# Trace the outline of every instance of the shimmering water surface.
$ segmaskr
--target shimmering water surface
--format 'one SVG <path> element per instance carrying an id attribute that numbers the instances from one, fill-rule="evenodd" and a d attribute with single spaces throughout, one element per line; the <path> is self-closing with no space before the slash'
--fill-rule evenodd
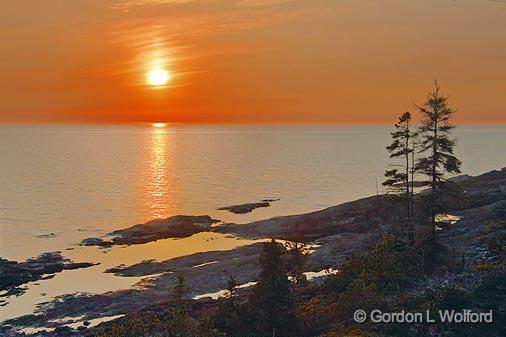
<path id="1" fill-rule="evenodd" d="M 376 193 L 376 178 L 380 182 L 388 160 L 384 147 L 389 143 L 389 128 L 380 126 L 370 127 L 282 127 L 266 126 L 244 127 L 220 126 L 170 126 L 166 128 L 155 128 L 148 126 L 0 126 L 0 257 L 14 259 L 24 259 L 47 251 L 62 250 L 77 243 L 83 238 L 104 234 L 110 231 L 154 218 L 180 214 L 208 214 L 220 220 L 242 223 L 274 216 L 311 211 Z M 463 172 L 474 174 L 506 166 L 506 126 L 464 126 L 457 129 L 459 141 L 457 151 L 464 163 Z M 266 198 L 281 198 L 272 207 L 258 209 L 247 215 L 236 215 L 215 209 L 223 206 L 258 201 Z"/>

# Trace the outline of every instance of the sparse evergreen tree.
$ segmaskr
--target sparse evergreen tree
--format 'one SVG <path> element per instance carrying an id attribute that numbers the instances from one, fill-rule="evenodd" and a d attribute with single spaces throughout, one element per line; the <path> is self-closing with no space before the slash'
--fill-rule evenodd
<path id="1" fill-rule="evenodd" d="M 451 131 L 456 127 L 449 122 L 451 118 L 456 111 L 449 106 L 448 96 L 441 95 L 439 84 L 436 81 L 434 90 L 429 93 L 427 97 L 427 101 L 422 105 L 416 105 L 423 117 L 421 126 L 419 131 L 422 137 L 419 152 L 427 155 L 419 159 L 417 163 L 417 170 L 430 178 L 431 188 L 431 199 L 430 212 L 431 218 L 432 236 L 435 237 L 436 217 L 437 211 L 440 206 L 440 192 L 444 182 L 446 173 L 453 174 L 460 173 L 461 161 L 454 155 L 455 139 L 451 137 Z"/>
<path id="2" fill-rule="evenodd" d="M 402 193 L 405 198 L 406 210 L 406 217 L 408 220 L 408 239 L 410 243 L 414 243 L 414 233 L 412 204 L 413 192 L 413 182 L 410 183 L 410 173 L 413 181 L 414 170 L 413 156 L 414 152 L 413 148 L 414 140 L 416 135 L 411 124 L 412 117 L 410 112 L 406 112 L 400 116 L 398 122 L 394 125 L 395 131 L 391 133 L 393 141 L 387 148 L 391 158 L 398 158 L 403 160 L 402 169 L 401 171 L 397 168 L 385 171 L 385 176 L 387 179 L 382 186 L 386 186 L 390 189 Z"/>
<path id="3" fill-rule="evenodd" d="M 234 299 L 236 296 L 236 292 L 238 284 L 233 276 L 229 275 L 229 279 L 227 283 L 227 289 L 226 287 L 227 293 L 224 297 L 229 298 Z"/>
<path id="4" fill-rule="evenodd" d="M 214 319 L 214 326 L 220 331 L 231 337 L 241 337 L 246 336 L 247 327 L 248 328 L 243 320 L 244 312 L 237 298 L 237 283 L 233 277 L 229 276 L 226 295 L 218 300 L 218 312 Z"/>
<path id="5" fill-rule="evenodd" d="M 296 285 L 300 286 L 304 285 L 308 281 L 303 273 L 303 269 L 310 251 L 310 245 L 301 238 L 296 239 L 291 241 L 287 241 L 284 245 L 287 251 L 289 258 L 290 262 L 289 275 L 293 278 Z"/>
<path id="6" fill-rule="evenodd" d="M 414 196 L 415 180 L 415 176 L 417 173 L 417 168 L 415 154 L 419 146 L 419 134 L 418 130 L 413 132 L 411 139 L 411 173 L 410 171 L 411 177 L 411 193 L 410 200 L 411 220 L 414 224 L 415 220 L 415 209 Z M 414 235 L 414 229 L 413 232 Z M 414 236 L 413 239 L 414 241 Z"/>
<path id="7" fill-rule="evenodd" d="M 286 270 L 281 258 L 283 251 L 283 247 L 274 240 L 265 244 L 264 249 L 260 260 L 261 270 L 259 282 L 254 291 L 250 300 L 253 304 L 257 313 L 256 332 L 255 336 L 276 337 L 300 337 L 298 318 L 296 317 L 295 308 L 292 296 L 290 283 L 287 277 Z"/>
<path id="8" fill-rule="evenodd" d="M 168 332 L 169 336 L 178 337 L 191 337 L 191 320 L 189 316 L 187 308 L 186 301 L 184 297 L 188 291 L 185 280 L 185 277 L 183 273 L 178 273 L 176 284 L 172 290 L 171 297 L 171 301 L 174 306 L 174 311 L 171 319 L 168 325 Z"/>

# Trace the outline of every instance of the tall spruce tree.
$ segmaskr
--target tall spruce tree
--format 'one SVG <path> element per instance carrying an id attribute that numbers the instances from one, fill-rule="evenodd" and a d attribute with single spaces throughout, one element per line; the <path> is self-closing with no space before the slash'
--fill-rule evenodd
<path id="1" fill-rule="evenodd" d="M 427 101 L 421 105 L 416 105 L 423 117 L 422 122 L 419 130 L 422 138 L 419 152 L 426 155 L 418 160 L 417 165 L 417 170 L 430 178 L 431 190 L 430 220 L 432 231 L 432 236 L 435 237 L 436 221 L 436 215 L 441 205 L 441 192 L 445 179 L 445 174 L 455 174 L 460 173 L 461 162 L 454 154 L 454 148 L 456 144 L 456 140 L 451 137 L 451 131 L 456 127 L 449 122 L 451 118 L 456 111 L 449 106 L 448 97 L 441 94 L 439 84 L 435 81 L 435 88 L 427 96 Z"/>
<path id="2" fill-rule="evenodd" d="M 411 124 L 412 117 L 410 112 L 406 112 L 400 116 L 398 121 L 394 126 L 395 130 L 391 134 L 393 141 L 387 148 L 391 158 L 402 159 L 403 163 L 401 171 L 397 168 L 385 171 L 385 176 L 387 180 L 383 182 L 383 186 L 387 186 L 390 189 L 402 194 L 405 199 L 406 215 L 408 222 L 408 239 L 410 243 L 414 243 L 414 236 L 413 213 L 412 209 L 413 187 L 410 183 L 410 173 L 413 178 L 414 170 L 413 156 L 414 152 L 413 147 L 415 135 L 416 135 Z"/>
<path id="3" fill-rule="evenodd" d="M 247 332 L 248 327 L 247 322 L 243 322 L 243 318 L 246 314 L 245 310 L 242 310 L 241 305 L 237 298 L 237 288 L 238 284 L 232 276 L 229 276 L 229 278 L 226 295 L 218 299 L 218 311 L 214 318 L 214 326 L 220 331 L 224 333 L 229 337 L 247 337 Z"/>
<path id="4" fill-rule="evenodd" d="M 179 337 L 190 337 L 192 334 L 192 326 L 191 319 L 188 313 L 185 297 L 188 291 L 188 287 L 186 286 L 186 282 L 185 277 L 183 273 L 179 273 L 177 277 L 176 284 L 172 290 L 170 299 L 174 307 L 173 314 L 169 323 L 167 327 L 167 331 L 170 336 Z"/>
<path id="5" fill-rule="evenodd" d="M 252 295 L 251 300 L 257 314 L 256 332 L 253 336 L 278 337 L 300 337 L 298 322 L 295 311 L 295 307 L 291 292 L 291 286 L 287 276 L 286 269 L 282 260 L 283 247 L 274 240 L 265 244 L 260 260 L 261 270 L 260 279 Z"/>

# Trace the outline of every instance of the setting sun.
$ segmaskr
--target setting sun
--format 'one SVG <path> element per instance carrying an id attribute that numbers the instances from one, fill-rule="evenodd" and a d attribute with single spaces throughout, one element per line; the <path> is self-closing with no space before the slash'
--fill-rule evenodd
<path id="1" fill-rule="evenodd" d="M 152 126 L 156 128 L 163 128 L 167 126 L 167 123 L 159 122 L 155 123 L 152 123 Z"/>
<path id="2" fill-rule="evenodd" d="M 506 337 L 506 251 L 506 31 L 506 0 L 393 0 L 389 1 L 273 0 L 0 0 L 0 337 L 204 337 L 328 337 L 361 336 Z"/>
<path id="3" fill-rule="evenodd" d="M 150 71 L 149 71 L 147 75 L 147 81 L 149 85 L 154 86 L 163 86 L 167 84 L 170 79 L 170 75 L 168 71 L 161 69 L 154 69 Z"/>

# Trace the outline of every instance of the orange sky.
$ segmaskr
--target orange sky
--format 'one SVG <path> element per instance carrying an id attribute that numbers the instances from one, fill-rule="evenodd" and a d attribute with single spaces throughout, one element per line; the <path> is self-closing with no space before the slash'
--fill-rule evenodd
<path id="1" fill-rule="evenodd" d="M 422 100 L 436 77 L 459 111 L 455 121 L 462 123 L 505 123 L 506 117 L 506 3 L 497 0 L 123 0 L 0 0 L 0 122 L 149 122 L 154 121 L 216 123 L 390 123 L 401 113 Z M 145 73 L 154 67 L 162 67 L 171 73 L 172 79 L 166 87 L 157 88 L 147 85 Z"/>

